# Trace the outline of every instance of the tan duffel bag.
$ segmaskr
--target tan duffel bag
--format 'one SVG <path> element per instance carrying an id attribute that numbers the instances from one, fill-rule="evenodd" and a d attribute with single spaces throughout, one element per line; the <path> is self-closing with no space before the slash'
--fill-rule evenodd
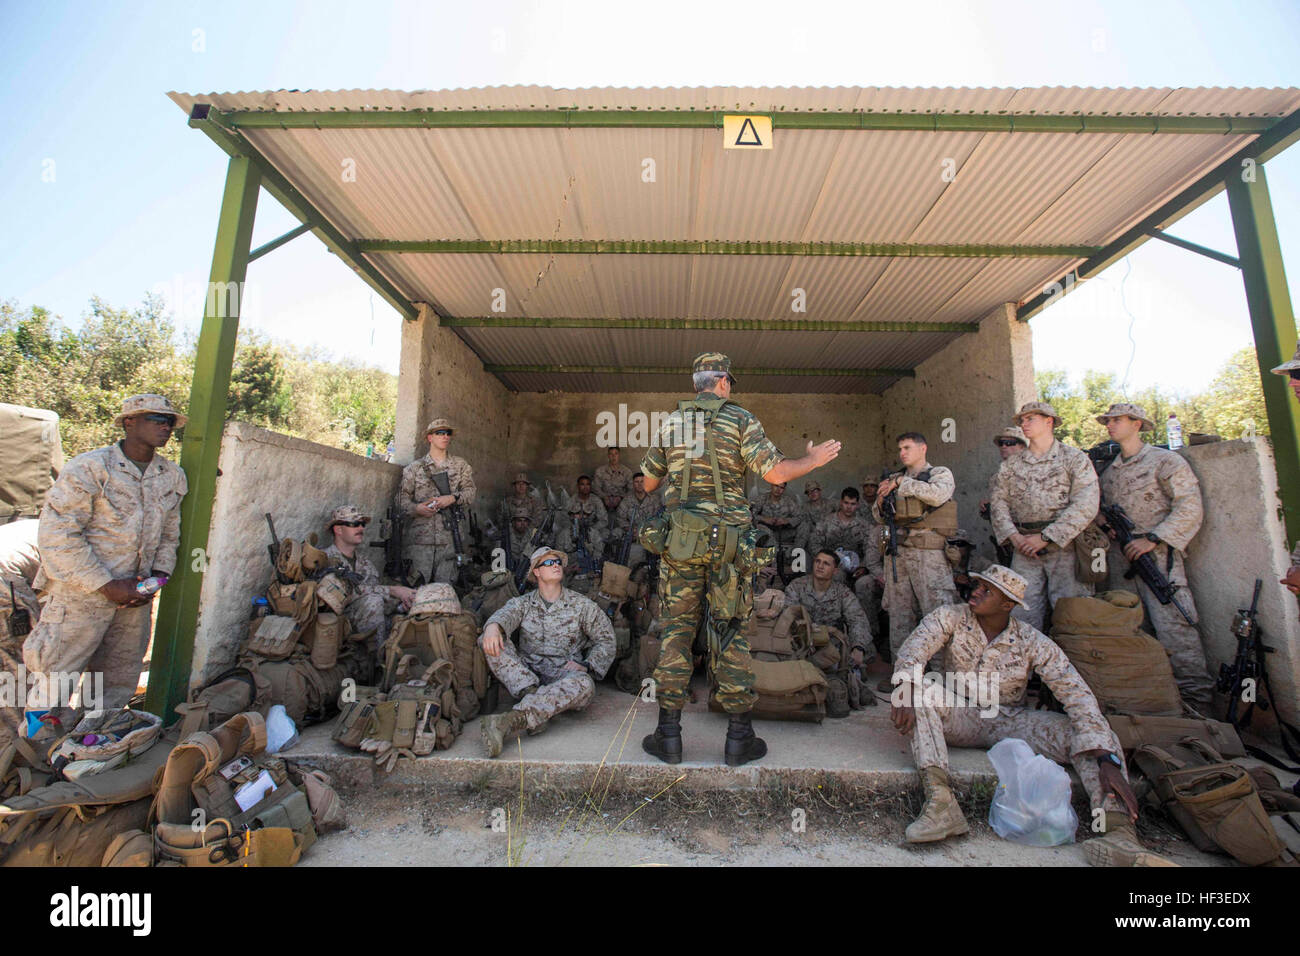
<path id="1" fill-rule="evenodd" d="M 754 687 L 757 699 L 751 712 L 755 718 L 821 723 L 827 715 L 826 701 L 828 688 L 825 675 L 809 660 L 796 661 L 753 661 Z M 723 712 L 716 699 L 716 686 L 710 692 L 709 707 L 712 712 Z"/>

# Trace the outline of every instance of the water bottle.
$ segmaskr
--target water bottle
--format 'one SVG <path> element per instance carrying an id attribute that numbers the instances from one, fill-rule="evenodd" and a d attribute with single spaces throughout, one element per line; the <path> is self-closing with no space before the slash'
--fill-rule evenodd
<path id="1" fill-rule="evenodd" d="M 158 591 L 167 583 L 168 579 L 167 575 L 152 576 L 137 582 L 135 589 L 140 596 L 149 596 L 154 594 Z"/>
<path id="2" fill-rule="evenodd" d="M 1167 442 L 1169 450 L 1175 450 L 1183 446 L 1182 427 L 1175 413 L 1171 412 L 1168 417 L 1167 430 Z"/>
<path id="3" fill-rule="evenodd" d="M 252 609 L 252 615 L 254 618 L 267 616 L 270 612 L 270 608 L 268 600 L 263 596 L 256 596 L 251 599 Z"/>

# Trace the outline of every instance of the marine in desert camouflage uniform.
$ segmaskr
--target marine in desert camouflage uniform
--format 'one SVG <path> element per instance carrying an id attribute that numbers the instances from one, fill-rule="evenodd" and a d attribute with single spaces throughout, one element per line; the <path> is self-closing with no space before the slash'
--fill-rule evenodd
<path id="1" fill-rule="evenodd" d="M 597 467 L 592 483 L 592 491 L 601 501 L 609 513 L 615 513 L 623 500 L 631 494 L 633 473 L 632 469 L 620 463 L 621 452 L 617 447 L 612 447 L 607 450 L 608 464 Z"/>
<path id="2" fill-rule="evenodd" d="M 514 494 L 505 498 L 500 506 L 499 515 L 503 522 L 510 522 L 517 511 L 522 508 L 527 511 L 531 522 L 535 528 L 540 523 L 545 507 L 540 497 L 530 494 L 531 484 L 525 472 L 515 474 L 512 485 Z"/>
<path id="3" fill-rule="evenodd" d="M 1099 485 L 1094 467 L 1085 452 L 1058 442 L 1051 434 L 1060 420 L 1050 403 L 1030 402 L 1018 412 L 1014 420 L 1028 438 L 1029 448 L 1004 460 L 995 478 L 990 501 L 991 522 L 997 544 L 1010 543 L 1016 550 L 1010 568 L 1029 582 L 1024 603 L 1013 614 L 1036 628 L 1043 628 L 1047 612 L 1061 597 L 1091 596 L 1094 586 L 1077 579 L 1072 541 L 1098 515 Z"/>
<path id="4" fill-rule="evenodd" d="M 1136 589 L 1159 641 L 1169 653 L 1172 668 L 1183 700 L 1207 716 L 1213 701 L 1214 681 L 1208 673 L 1203 642 L 1197 627 L 1187 622 L 1173 604 L 1162 605 L 1138 575 L 1128 580 L 1123 576 L 1132 561 L 1147 553 L 1176 589 L 1179 602 L 1195 623 L 1199 619 L 1187 580 L 1183 557 L 1201 525 L 1203 514 L 1199 484 L 1185 458 L 1175 452 L 1143 443 L 1139 432 L 1154 430 L 1154 424 L 1139 405 L 1117 403 L 1097 419 L 1122 449 L 1099 478 L 1103 503 L 1121 506 L 1133 524 L 1134 539 L 1123 551 L 1113 541 L 1107 556 L 1110 588 Z"/>
<path id="5" fill-rule="evenodd" d="M 623 499 L 615 516 L 615 528 L 611 537 L 611 544 L 614 549 L 611 560 L 617 560 L 619 556 L 617 552 L 621 547 L 631 525 L 636 525 L 628 551 L 626 566 L 633 568 L 647 560 L 647 554 L 636 538 L 637 532 L 646 522 L 663 508 L 662 497 L 657 493 L 646 492 L 644 486 L 645 476 L 639 472 L 632 477 L 632 493 Z"/>
<path id="6" fill-rule="evenodd" d="M 79 455 L 68 462 L 48 494 L 39 521 L 38 541 L 42 566 L 33 587 L 49 594 L 38 623 L 23 645 L 23 659 L 29 675 L 102 671 L 104 690 L 103 708 L 116 709 L 125 705 L 137 687 L 150 631 L 152 596 L 140 596 L 135 589 L 137 581 L 155 575 L 170 575 L 175 567 L 180 528 L 180 503 L 187 491 L 187 480 L 179 466 L 155 453 L 186 420 L 163 396 L 147 394 L 128 397 L 114 422 L 124 428 L 124 441 Z M 53 707 L 53 714 L 69 732 L 82 697 L 76 694 L 67 706 Z"/>
<path id="7" fill-rule="evenodd" d="M 771 486 L 767 495 L 760 497 L 753 511 L 753 524 L 766 526 L 771 530 L 776 541 L 781 548 L 789 549 L 795 546 L 802 517 L 798 502 L 786 494 L 787 490 L 786 483 L 782 482 Z"/>
<path id="8" fill-rule="evenodd" d="M 582 572 L 576 561 L 580 537 L 595 570 L 600 570 L 609 522 L 608 514 L 602 501 L 592 491 L 592 479 L 584 474 L 577 480 L 577 494 L 569 500 L 567 511 L 556 530 L 556 546 L 569 554 L 568 568 L 571 574 Z"/>
<path id="9" fill-rule="evenodd" d="M 807 608 L 814 623 L 835 627 L 845 633 L 853 650 L 853 664 L 858 667 L 873 657 L 875 652 L 871 639 L 871 632 L 868 621 L 859 601 L 846 585 L 833 577 L 839 562 L 834 552 L 822 549 L 814 554 L 812 572 L 794 580 L 785 589 L 786 604 L 798 603 Z"/>
<path id="10" fill-rule="evenodd" d="M 509 535 L 511 554 L 516 562 L 524 562 L 536 547 L 533 543 L 536 531 L 530 510 L 526 507 L 517 506 L 510 516 Z"/>
<path id="11" fill-rule="evenodd" d="M 382 585 L 380 573 L 361 547 L 366 527 L 372 519 L 351 504 L 337 507 L 332 513 L 327 529 L 333 540 L 325 550 L 331 565 L 343 565 L 355 574 L 354 594 L 344 610 L 354 635 L 372 631 L 371 648 L 376 651 L 383 647 L 390 629 L 390 616 L 408 609 L 415 596 L 414 590 L 403 586 Z"/>
<path id="12" fill-rule="evenodd" d="M 455 430 L 447 420 L 439 418 L 429 423 L 426 433 L 430 448 L 429 453 L 404 468 L 397 498 L 398 510 L 410 520 L 404 539 L 406 557 L 410 559 L 412 572 L 421 574 L 426 582 L 451 582 L 457 577 L 456 554 L 447 508 L 458 508 L 462 542 L 468 560 L 469 536 L 468 509 L 475 501 L 476 489 L 471 466 L 463 458 L 447 453 Z M 450 493 L 444 496 L 439 493 L 432 476 L 443 472 L 447 474 Z"/>
<path id="13" fill-rule="evenodd" d="M 1017 426 L 1007 426 L 993 438 L 993 442 L 998 451 L 1001 461 L 1020 453 L 1029 446 L 1022 430 Z M 990 505 L 997 479 L 996 469 L 988 478 L 986 498 L 980 504 L 980 518 L 992 523 Z M 1016 550 L 1008 544 L 999 544 L 991 535 L 989 541 L 994 545 L 998 562 L 1009 566 Z"/>
<path id="14" fill-rule="evenodd" d="M 841 550 L 856 553 L 860 560 L 858 567 L 848 574 L 837 562 L 835 574 L 836 580 L 850 585 L 866 616 L 873 639 L 877 636 L 880 627 L 879 620 L 880 605 L 883 588 L 883 560 L 876 542 L 878 533 L 875 523 L 868 517 L 869 509 L 863 509 L 857 490 L 849 487 L 843 490 L 837 510 L 820 521 L 809 538 L 809 555 L 823 549 L 833 552 Z"/>
<path id="15" fill-rule="evenodd" d="M 825 497 L 819 482 L 810 480 L 803 483 L 805 500 L 800 511 L 800 521 L 796 537 L 795 546 L 804 549 L 807 553 L 811 546 L 810 542 L 811 536 L 818 523 L 838 510 L 838 503 Z"/>
<path id="16" fill-rule="evenodd" d="M 969 829 L 949 787 L 947 746 L 988 747 L 1011 736 L 1025 741 L 1037 753 L 1075 768 L 1093 806 L 1105 813 L 1105 836 L 1085 844 L 1086 856 L 1095 865 L 1146 865 L 1159 859 L 1148 856 L 1136 838 L 1137 799 L 1128 783 L 1120 742 L 1101 713 L 1093 693 L 1059 647 L 1035 628 L 1010 616 L 1012 607 L 1022 604 L 1027 582 L 1007 568 L 995 564 L 975 576 L 978 580 L 969 602 L 940 607 L 926 616 L 901 647 L 895 667 L 891 717 L 897 729 L 910 737 L 914 760 L 922 778 L 927 800 L 920 816 L 906 830 L 908 842 L 936 842 Z M 1029 709 L 1026 704 L 1027 685 L 1036 672 L 1065 708 L 1065 714 Z M 926 665 L 938 655 L 946 681 L 917 698 L 912 695 L 922 689 Z"/>
<path id="17" fill-rule="evenodd" d="M 531 555 L 529 576 L 537 581 L 537 589 L 510 600 L 487 620 L 479 640 L 491 671 L 518 701 L 510 712 L 483 718 L 480 732 L 489 757 L 498 756 L 508 735 L 526 728 L 531 734 L 540 731 L 548 721 L 564 711 L 585 709 L 595 695 L 595 680 L 603 677 L 615 658 L 616 644 L 612 623 L 593 601 L 562 586 L 566 554 L 542 546 Z M 517 642 L 508 638 L 518 628 Z"/>
<path id="18" fill-rule="evenodd" d="M 693 670 L 691 647 L 708 600 L 707 630 L 718 704 L 731 716 L 723 755 L 730 766 L 762 758 L 767 745 L 754 734 L 749 714 L 754 702 L 752 661 L 743 629 L 752 609 L 752 576 L 759 562 L 744 481 L 747 467 L 772 485 L 804 476 L 838 456 L 839 442 L 809 443 L 806 456 L 797 460 L 785 459 L 766 435 L 758 418 L 730 399 L 735 380 L 730 371 L 730 359 L 719 353 L 705 353 L 695 358 L 692 370 L 696 394 L 666 417 L 656 443 L 640 463 L 647 491 L 654 492 L 666 479 L 665 506 L 667 524 L 680 523 L 679 551 L 691 550 L 689 557 L 675 557 L 665 548 L 660 566 L 661 652 L 653 677 L 660 706 L 658 727 L 642 741 L 643 749 L 668 763 L 682 760 L 681 716 Z M 708 529 L 697 533 L 685 527 L 694 521 Z"/>
<path id="19" fill-rule="evenodd" d="M 901 534 L 896 556 L 886 556 L 883 561 L 884 599 L 890 622 L 890 651 L 894 657 L 921 617 L 938 607 L 958 600 L 951 569 L 944 553 L 946 535 L 933 528 L 920 528 L 928 522 L 924 518 L 920 525 L 912 525 L 905 535 Z M 913 497 L 931 509 L 936 509 L 951 501 L 955 490 L 955 480 L 949 468 L 929 465 L 926 457 L 928 448 L 925 438 L 915 431 L 898 435 L 899 458 L 905 470 L 892 475 L 880 485 L 872 508 L 873 518 L 880 523 L 884 521 L 881 506 L 886 496 L 897 490 L 896 501 Z M 921 480 L 920 475 L 929 471 L 929 480 Z M 885 680 L 878 689 L 887 689 Z"/>

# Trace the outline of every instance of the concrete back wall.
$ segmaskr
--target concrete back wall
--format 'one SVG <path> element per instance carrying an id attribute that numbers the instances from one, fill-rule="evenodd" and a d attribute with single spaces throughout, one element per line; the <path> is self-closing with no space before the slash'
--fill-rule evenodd
<path id="1" fill-rule="evenodd" d="M 338 505 L 351 503 L 381 518 L 397 489 L 402 469 L 398 466 L 232 421 L 224 431 L 208 552 L 208 566 L 202 585 L 191 680 L 200 683 L 233 664 L 238 644 L 247 634 L 251 598 L 264 593 L 272 577 L 266 546 L 271 542 L 263 513 L 271 512 L 280 538 L 304 539 L 315 530 L 323 548 L 330 541 L 325 526 L 329 515 Z M 369 526 L 364 544 L 369 545 L 378 535 L 378 521 Z M 369 550 L 372 557 L 381 558 L 379 550 Z"/>
<path id="2" fill-rule="evenodd" d="M 1258 617 L 1265 643 L 1277 651 L 1267 655 L 1267 669 L 1280 712 L 1292 724 L 1300 721 L 1300 609 L 1295 598 L 1278 582 L 1290 565 L 1279 508 L 1278 487 L 1271 444 L 1264 438 L 1216 442 L 1181 450 L 1200 482 L 1205 515 L 1203 525 L 1189 548 L 1187 567 L 1212 675 L 1217 676 L 1220 663 L 1231 663 L 1236 653 L 1236 638 L 1228 631 L 1237 609 L 1249 606 L 1255 578 L 1263 579 Z M 1260 721 L 1271 721 L 1271 715 L 1255 711 Z"/>
<path id="3" fill-rule="evenodd" d="M 624 416 L 673 411 L 677 401 L 691 396 L 689 375 L 684 373 L 682 393 L 635 393 L 619 395 L 588 393 L 521 393 L 514 396 L 508 459 L 493 475 L 492 493 L 498 499 L 509 492 L 508 481 L 514 472 L 524 468 L 537 486 L 548 479 L 553 489 L 570 488 L 580 473 L 590 474 L 607 460 L 606 449 L 597 445 L 597 416 L 606 411 L 619 418 L 621 403 L 627 407 Z M 803 394 L 793 395 L 737 392 L 736 401 L 759 417 L 769 438 L 788 456 L 801 457 L 809 440 L 817 443 L 833 437 L 845 444 L 838 460 L 814 474 L 827 495 L 836 495 L 846 485 L 858 486 L 866 473 L 879 474 L 883 415 L 880 396 Z M 645 451 L 645 447 L 623 449 L 623 462 L 635 471 Z M 802 495 L 803 478 L 786 491 Z M 754 476 L 748 477 L 748 489 L 762 483 Z M 489 484 L 486 477 L 480 483 L 481 490 Z"/>
<path id="4" fill-rule="evenodd" d="M 993 558 L 989 524 L 978 516 L 979 503 L 986 497 L 988 480 L 1000 465 L 1000 458 L 991 438 L 1009 423 L 1018 407 L 1036 397 L 1033 375 L 1031 331 L 1028 324 L 1017 321 L 1011 304 L 982 319 L 978 333 L 964 335 L 916 368 L 916 377 L 895 384 L 882 395 L 885 418 L 881 454 L 886 461 L 896 462 L 895 436 L 906 431 L 919 431 L 927 438 L 929 463 L 949 467 L 954 474 L 960 526 L 968 531 L 986 557 Z M 952 421 L 947 427 L 952 442 L 944 441 L 947 419 Z"/>

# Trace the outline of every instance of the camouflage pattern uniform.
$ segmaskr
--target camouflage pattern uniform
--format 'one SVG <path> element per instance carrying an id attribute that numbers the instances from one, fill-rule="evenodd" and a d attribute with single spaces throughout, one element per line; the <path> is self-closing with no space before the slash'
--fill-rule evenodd
<path id="1" fill-rule="evenodd" d="M 521 509 L 525 511 L 530 519 L 532 527 L 537 527 L 541 522 L 546 509 L 544 502 L 538 497 L 529 492 L 522 496 L 512 495 L 503 500 L 500 509 L 500 517 L 503 522 L 507 522 Z"/>
<path id="2" fill-rule="evenodd" d="M 371 641 L 373 647 L 380 648 L 387 639 L 390 625 L 388 617 L 396 611 L 399 602 L 389 594 L 389 588 L 381 584 L 379 571 L 359 546 L 352 558 L 347 558 L 333 542 L 325 551 L 332 565 L 341 564 L 348 567 L 359 576 L 360 582 L 354 582 L 355 593 L 344 611 L 353 633 L 358 634 L 373 630 L 375 634 Z"/>
<path id="3" fill-rule="evenodd" d="M 38 539 L 42 566 L 33 586 L 50 594 L 38 623 L 23 646 L 23 659 L 29 674 L 48 673 L 103 672 L 105 709 L 124 707 L 138 685 L 142 662 L 149 640 L 152 602 L 122 609 L 97 591 L 114 579 L 148 576 L 154 570 L 170 575 L 176 564 L 180 525 L 180 503 L 187 491 L 187 479 L 179 466 L 156 453 L 143 472 L 126 457 L 118 443 L 78 455 L 67 463 L 48 495 L 40 517 Z M 65 725 L 72 714 L 64 708 L 52 708 Z"/>
<path id="4" fill-rule="evenodd" d="M 679 561 L 664 553 L 661 558 L 659 588 L 662 628 L 660 657 L 653 675 L 661 708 L 680 711 L 685 705 L 693 670 L 692 647 L 705 599 L 709 599 L 713 626 L 720 632 L 731 618 L 717 607 L 723 592 L 734 578 L 737 596 L 734 616 L 742 626 L 716 660 L 711 661 L 720 706 L 730 714 L 748 713 L 754 702 L 752 660 L 743 628 L 752 608 L 752 568 L 737 564 L 721 564 L 710 552 Z M 687 511 L 738 529 L 742 542 L 752 533 L 749 505 L 744 492 L 745 467 L 761 476 L 785 459 L 766 435 L 758 418 L 738 404 L 709 392 L 700 392 L 693 399 L 701 408 L 690 410 L 690 416 L 708 415 L 722 489 L 722 502 L 716 501 L 713 474 L 707 454 L 697 454 L 680 408 L 665 417 L 657 445 L 648 450 L 640 466 L 647 478 L 669 479 L 664 489 L 665 509 L 671 513 L 682 505 L 683 472 L 685 472 Z"/>
<path id="5" fill-rule="evenodd" d="M 31 585 L 39 571 L 40 562 L 37 538 L 39 522 L 35 519 L 24 519 L 0 526 L 0 671 L 17 676 L 22 659 L 22 647 L 25 637 L 10 637 L 10 618 L 14 604 L 27 611 L 33 625 L 39 621 L 40 605 Z M 16 687 L 15 707 L 0 706 L 0 751 L 20 732 L 23 711 L 21 695 L 25 689 Z M 13 589 L 13 604 L 10 597 L 10 585 Z"/>
<path id="6" fill-rule="evenodd" d="M 476 490 L 471 466 L 462 458 L 449 453 L 443 465 L 437 465 L 429 454 L 404 467 L 397 502 L 401 513 L 410 519 L 404 538 L 406 557 L 412 561 L 411 572 L 423 574 L 426 582 L 452 582 L 456 576 L 456 554 L 448 515 L 443 511 L 428 517 L 418 516 L 415 511 L 417 505 L 427 502 L 440 495 L 430 475 L 446 471 L 451 493 L 457 496 L 462 543 L 468 558 L 469 528 L 467 509 L 475 502 Z"/>
<path id="7" fill-rule="evenodd" d="M 600 499 L 603 506 L 605 498 L 614 496 L 625 500 L 632 492 L 633 470 L 620 462 L 616 467 L 606 464 L 595 469 L 592 484 L 592 494 Z M 621 507 L 621 501 L 617 507 Z"/>
<path id="8" fill-rule="evenodd" d="M 997 714 L 992 716 L 974 701 L 958 706 L 924 704 L 915 708 L 916 723 L 911 742 L 916 768 L 948 767 L 948 746 L 987 747 L 1012 736 L 1026 741 L 1034 751 L 1060 763 L 1072 763 L 1094 807 L 1121 812 L 1123 804 L 1111 794 L 1103 798 L 1097 761 L 1080 753 L 1100 749 L 1122 756 L 1121 744 L 1101 714 L 1094 695 L 1063 652 L 1054 642 L 1025 622 L 1011 617 L 1005 630 L 989 641 L 969 605 L 954 604 L 929 612 L 900 648 L 895 669 L 914 678 L 940 650 L 943 674 L 997 674 Z M 1066 714 L 1032 710 L 1026 706 L 1026 689 L 1032 672 L 1037 672 L 1066 710 Z"/>
<path id="9" fill-rule="evenodd" d="M 510 600 L 484 624 L 498 624 L 506 636 L 500 655 L 486 657 L 490 670 L 518 700 L 513 709 L 525 713 L 528 729 L 536 730 L 562 711 L 584 709 L 595 696 L 594 678 L 602 678 L 614 660 L 616 645 L 612 623 L 594 602 L 566 588 L 555 602 L 549 605 L 536 590 Z M 587 664 L 591 673 L 564 669 L 568 660 Z M 509 639 L 517 627 L 517 644 Z"/>
<path id="10" fill-rule="evenodd" d="M 959 602 L 951 570 L 942 546 L 937 548 L 918 546 L 932 541 L 937 532 L 928 529 L 922 532 L 914 531 L 901 539 L 896 556 L 882 559 L 882 573 L 884 580 L 884 599 L 890 622 L 890 648 L 895 660 L 903 643 L 915 627 L 918 620 L 938 607 Z M 955 480 L 950 470 L 942 466 L 930 466 L 930 481 L 921 481 L 915 475 L 928 469 L 918 467 L 914 473 L 898 473 L 889 477 L 898 480 L 897 498 L 917 498 L 929 507 L 938 507 L 949 501 L 955 492 Z M 878 522 L 884 522 L 877 503 L 872 504 L 872 516 Z"/>
<path id="11" fill-rule="evenodd" d="M 1135 537 L 1153 532 L 1161 541 L 1149 555 L 1158 567 L 1178 589 L 1178 599 L 1195 622 L 1198 618 L 1184 567 L 1184 553 L 1202 523 L 1202 505 L 1198 481 L 1183 456 L 1145 443 L 1131 459 L 1118 454 L 1100 478 L 1102 499 L 1108 504 L 1120 504 L 1133 523 Z M 1113 541 L 1107 557 L 1111 588 L 1137 590 L 1158 639 L 1169 652 L 1171 665 L 1183 699 L 1206 714 L 1213 701 L 1214 682 L 1208 672 L 1202 640 L 1197 628 L 1187 623 L 1172 603 L 1163 606 L 1139 577 L 1125 580 L 1122 573 L 1130 566 L 1118 544 Z"/>
<path id="12" fill-rule="evenodd" d="M 629 525 L 634 522 L 641 526 L 663 508 L 662 496 L 657 491 L 652 493 L 645 493 L 644 497 L 638 501 L 634 491 L 623 499 L 618 508 L 615 517 L 615 529 L 610 538 L 615 550 L 611 560 L 617 560 L 619 556 L 617 552 L 627 534 Z M 647 559 L 646 553 L 634 536 L 629 547 L 626 566 L 635 567 Z"/>
<path id="13" fill-rule="evenodd" d="M 879 615 L 883 588 L 876 579 L 883 576 L 883 560 L 877 543 L 878 537 L 877 526 L 860 506 L 853 519 L 846 524 L 839 515 L 838 509 L 820 521 L 811 534 L 807 554 L 810 565 L 818 550 L 827 549 L 834 551 L 841 549 L 857 553 L 868 573 L 857 577 L 852 583 L 853 590 L 865 614 L 873 638 L 879 629 Z M 835 580 L 848 584 L 848 578 L 842 568 L 837 566 Z"/>
<path id="14" fill-rule="evenodd" d="M 579 542 L 573 534 L 574 519 L 577 518 L 580 531 L 585 524 L 586 534 L 584 544 L 596 570 L 600 569 L 609 521 L 607 510 L 598 496 L 593 491 L 584 502 L 576 495 L 569 500 L 567 513 L 559 522 L 556 531 L 556 547 L 566 552 L 571 559 L 568 568 L 578 572 L 576 557 Z"/>
<path id="15" fill-rule="evenodd" d="M 990 498 L 990 515 L 996 542 L 1005 543 L 1019 528 L 1023 534 L 1040 534 L 1048 544 L 1046 555 L 1027 557 L 1016 550 L 1010 568 L 1028 581 L 1024 607 L 1016 609 L 1012 614 L 1035 627 L 1042 628 L 1047 611 L 1061 597 L 1088 596 L 1094 593 L 1093 585 L 1078 581 L 1075 571 L 1075 555 L 1070 543 L 1096 517 L 1099 503 L 1099 488 L 1096 472 L 1086 453 L 1055 440 L 1041 457 L 1028 448 L 1004 461 L 995 477 Z"/>
<path id="16" fill-rule="evenodd" d="M 798 503 L 791 495 L 788 488 L 779 499 L 769 493 L 761 497 L 753 511 L 754 517 L 779 518 L 788 520 L 791 524 L 781 527 L 772 527 L 768 528 L 781 548 L 788 549 L 795 547 L 802 522 L 802 513 Z"/>
<path id="17" fill-rule="evenodd" d="M 851 646 L 864 652 L 864 662 L 874 657 L 875 650 L 871 640 L 871 632 L 868 620 L 858 600 L 845 584 L 834 580 L 830 581 L 825 591 L 818 591 L 813 576 L 809 574 L 792 581 L 785 589 L 786 604 L 798 603 L 807 608 L 814 623 L 835 627 L 847 633 Z"/>
<path id="18" fill-rule="evenodd" d="M 796 547 L 802 547 L 812 558 L 811 545 L 811 538 L 817 526 L 821 521 L 837 512 L 839 508 L 838 502 L 823 498 L 817 502 L 805 500 L 802 506 L 800 514 L 800 522 L 796 538 Z"/>

